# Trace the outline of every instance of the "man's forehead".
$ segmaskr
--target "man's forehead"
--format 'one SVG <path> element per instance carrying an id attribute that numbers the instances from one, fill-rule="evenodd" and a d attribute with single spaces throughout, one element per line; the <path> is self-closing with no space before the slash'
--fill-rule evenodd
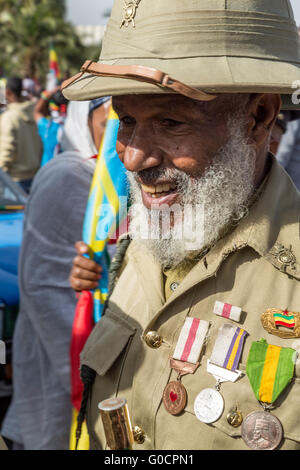
<path id="1" fill-rule="evenodd" d="M 227 94 L 219 94 L 215 100 L 209 102 L 205 101 L 199 101 L 191 99 L 181 95 L 170 94 L 128 95 L 114 96 L 112 99 L 114 109 L 118 112 L 127 110 L 132 107 L 137 108 L 147 106 L 159 110 L 169 109 L 181 110 L 188 109 L 205 113 L 225 111 L 228 106 L 234 102 L 237 102 L 239 97 L 235 94 Z"/>
<path id="2" fill-rule="evenodd" d="M 129 106 L 142 106 L 146 103 L 148 106 L 157 107 L 176 106 L 180 107 L 185 106 L 191 106 L 197 104 L 195 101 L 180 95 L 168 94 L 161 95 L 159 94 L 142 94 L 138 95 L 125 95 L 117 96 L 113 97 L 113 106 L 119 109 L 125 108 Z"/>

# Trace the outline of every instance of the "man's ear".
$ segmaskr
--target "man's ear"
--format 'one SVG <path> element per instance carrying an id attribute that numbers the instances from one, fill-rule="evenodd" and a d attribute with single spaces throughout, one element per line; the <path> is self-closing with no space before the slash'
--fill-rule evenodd
<path id="1" fill-rule="evenodd" d="M 263 143 L 269 136 L 280 111 L 282 102 L 279 94 L 256 94 L 251 97 L 249 108 L 249 112 L 250 118 L 248 128 L 248 135 L 259 145 Z"/>

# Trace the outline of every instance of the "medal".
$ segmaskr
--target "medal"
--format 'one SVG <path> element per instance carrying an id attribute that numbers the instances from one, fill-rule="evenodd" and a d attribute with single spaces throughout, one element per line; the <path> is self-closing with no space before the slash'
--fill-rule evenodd
<path id="1" fill-rule="evenodd" d="M 173 356 L 170 360 L 170 367 L 178 373 L 177 380 L 168 383 L 163 392 L 163 401 L 166 411 L 173 415 L 178 415 L 184 410 L 187 400 L 187 392 L 181 381 L 182 376 L 189 374 L 193 374 L 199 366 L 198 360 L 204 343 L 209 326 L 209 322 L 195 318 L 187 317 L 181 331 L 179 337 Z"/>
<path id="2" fill-rule="evenodd" d="M 215 388 L 210 388 L 202 390 L 197 396 L 195 400 L 194 407 L 195 414 L 198 419 L 205 423 L 212 423 L 218 420 L 223 413 L 224 407 L 224 400 L 220 392 L 221 383 L 226 382 L 236 382 L 242 373 L 237 369 L 242 351 L 245 338 L 248 333 L 242 329 L 229 324 L 224 324 L 220 329 L 210 359 L 207 363 L 207 371 L 214 376 L 217 381 Z"/>
<path id="3" fill-rule="evenodd" d="M 197 418 L 199 421 L 209 424 L 217 421 L 222 414 L 224 409 L 224 401 L 222 396 L 216 389 L 210 388 L 206 388 L 199 393 L 196 398 L 194 404 L 194 411 Z"/>
<path id="4" fill-rule="evenodd" d="M 266 411 L 256 411 L 249 414 L 245 419 L 242 425 L 242 429 L 241 433 L 244 441 L 248 447 L 254 450 L 273 450 L 277 448 L 282 440 L 283 434 L 282 426 L 278 418 Z"/>
<path id="5" fill-rule="evenodd" d="M 244 420 L 242 427 L 242 436 L 245 443 L 252 449 L 264 449 L 272 450 L 277 448 L 282 440 L 283 432 L 282 426 L 278 418 L 274 416 L 270 413 L 270 409 L 273 408 L 273 404 L 279 396 L 292 380 L 294 373 L 294 366 L 297 352 L 291 348 L 286 348 L 268 344 L 264 338 L 259 341 L 252 343 L 247 361 L 246 372 L 251 386 L 256 398 L 262 406 L 265 411 L 257 411 L 249 414 Z"/>
<path id="6" fill-rule="evenodd" d="M 169 383 L 165 388 L 163 394 L 163 401 L 166 409 L 169 413 L 173 415 L 177 415 L 181 413 L 184 409 L 186 405 L 187 399 L 187 393 L 185 388 L 180 381 L 174 381 Z"/>

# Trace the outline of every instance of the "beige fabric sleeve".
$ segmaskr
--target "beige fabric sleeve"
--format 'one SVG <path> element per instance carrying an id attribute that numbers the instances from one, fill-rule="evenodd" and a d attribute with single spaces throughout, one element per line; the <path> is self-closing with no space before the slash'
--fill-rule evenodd
<path id="1" fill-rule="evenodd" d="M 14 120 L 9 112 L 5 111 L 0 120 L 0 168 L 4 171 L 8 171 L 16 157 L 17 153 L 17 141 L 16 130 L 14 124 Z"/>

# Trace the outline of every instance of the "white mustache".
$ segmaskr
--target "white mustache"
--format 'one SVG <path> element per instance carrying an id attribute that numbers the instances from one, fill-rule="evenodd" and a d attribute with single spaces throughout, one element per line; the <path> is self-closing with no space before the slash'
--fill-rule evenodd
<path id="1" fill-rule="evenodd" d="M 184 214 L 193 229 L 197 217 L 197 208 L 204 209 L 204 236 L 194 250 L 200 250 L 215 243 L 218 239 L 222 230 L 233 222 L 236 224 L 245 214 L 245 208 L 254 190 L 255 158 L 257 154 L 245 135 L 242 116 L 237 116 L 228 123 L 229 137 L 226 145 L 216 155 L 211 166 L 205 171 L 204 175 L 197 178 L 192 178 L 184 172 L 177 170 L 165 171 L 164 175 L 173 176 L 177 182 L 177 190 L 180 194 L 180 206 L 184 209 L 188 205 L 194 208 L 190 215 Z M 175 226 L 170 228 L 170 239 L 162 239 L 160 223 L 156 221 L 156 226 L 152 227 L 153 232 L 157 234 L 157 239 L 146 239 L 141 242 L 157 259 L 164 268 L 174 266 L 181 262 L 188 254 L 187 243 L 191 237 L 188 233 L 182 239 L 178 239 Z M 140 187 L 134 175 L 129 173 L 128 177 L 131 184 L 132 203 L 141 205 L 141 211 L 131 222 L 130 230 L 133 237 L 138 240 L 140 236 L 139 227 L 147 227 L 149 223 L 149 215 L 150 211 L 143 206 Z M 149 176 L 162 175 L 161 169 L 146 170 Z M 141 176 L 141 172 L 137 177 Z"/>

